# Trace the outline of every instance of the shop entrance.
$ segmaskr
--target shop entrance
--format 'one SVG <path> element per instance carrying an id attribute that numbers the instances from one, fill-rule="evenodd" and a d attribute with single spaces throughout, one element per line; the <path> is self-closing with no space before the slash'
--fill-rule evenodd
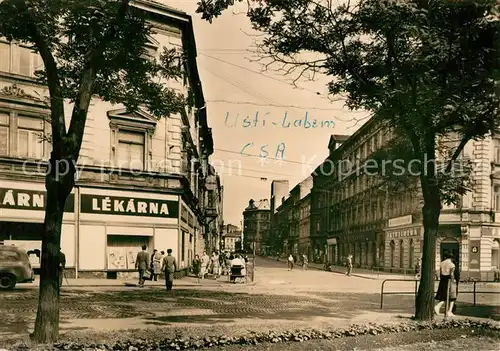
<path id="1" fill-rule="evenodd" d="M 31 265 L 37 275 L 40 267 L 41 251 L 43 227 L 43 223 L 32 223 L 10 222 L 0 222 L 0 244 L 7 245 L 14 245 L 19 248 L 25 250 L 28 254 Z"/>

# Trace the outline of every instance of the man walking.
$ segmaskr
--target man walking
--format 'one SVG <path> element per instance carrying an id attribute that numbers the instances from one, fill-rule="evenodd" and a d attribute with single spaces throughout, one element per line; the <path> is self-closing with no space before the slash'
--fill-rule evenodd
<path id="1" fill-rule="evenodd" d="M 149 255 L 146 251 L 147 247 L 148 246 L 144 245 L 142 247 L 142 251 L 137 254 L 137 256 L 135 266 L 139 273 L 139 285 L 140 287 L 144 287 L 145 280 L 144 278 L 144 274 L 145 272 L 148 268 L 150 260 Z"/>
<path id="2" fill-rule="evenodd" d="M 64 271 L 66 263 L 66 259 L 65 255 L 62 251 L 60 247 L 59 249 L 59 287 L 61 287 L 63 282 Z"/>
<path id="3" fill-rule="evenodd" d="M 177 269 L 177 265 L 175 257 L 172 256 L 172 249 L 168 249 L 167 252 L 167 256 L 164 257 L 162 265 L 162 269 L 165 273 L 166 288 L 168 291 L 172 290 L 174 277 L 174 274 Z"/>
<path id="4" fill-rule="evenodd" d="M 349 254 L 346 260 L 347 271 L 346 274 L 348 276 L 350 276 L 352 271 L 353 266 L 352 262 L 352 258 L 353 258 L 352 254 Z"/>

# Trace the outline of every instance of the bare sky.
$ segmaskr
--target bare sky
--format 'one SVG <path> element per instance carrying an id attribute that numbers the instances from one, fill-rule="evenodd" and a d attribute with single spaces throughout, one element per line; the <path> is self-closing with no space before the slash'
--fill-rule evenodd
<path id="1" fill-rule="evenodd" d="M 256 57 L 251 52 L 255 38 L 249 21 L 245 15 L 245 3 L 230 10 L 210 24 L 202 20 L 195 12 L 197 0 L 160 0 L 165 4 L 182 10 L 193 16 L 198 52 L 198 64 L 207 105 L 208 121 L 213 133 L 215 151 L 210 160 L 219 171 L 224 188 L 224 219 L 226 224 L 231 223 L 239 226 L 242 219 L 242 213 L 251 198 L 258 200 L 270 197 L 270 182 L 275 179 L 288 179 L 291 187 L 307 177 L 328 154 L 327 146 L 331 134 L 352 134 L 364 121 L 355 123 L 367 114 L 351 112 L 340 102 L 331 103 L 326 95 L 326 76 L 315 82 L 298 83 L 300 90 L 291 85 L 293 78 L 270 72 L 261 73 L 262 67 L 259 63 L 250 61 Z M 307 113 L 308 121 L 317 120 L 317 127 L 307 129 L 303 127 L 293 128 L 294 120 L 303 119 Z M 284 114 L 291 123 L 289 128 L 283 127 Z M 258 112 L 260 122 L 255 128 L 253 120 Z M 244 119 L 248 115 L 252 125 L 245 127 Z M 268 154 L 266 158 L 260 157 L 263 145 Z M 324 123 L 321 128 L 321 121 L 333 121 L 334 123 Z M 273 159 L 283 157 L 281 162 Z M 239 123 L 234 122 L 239 115 Z"/>

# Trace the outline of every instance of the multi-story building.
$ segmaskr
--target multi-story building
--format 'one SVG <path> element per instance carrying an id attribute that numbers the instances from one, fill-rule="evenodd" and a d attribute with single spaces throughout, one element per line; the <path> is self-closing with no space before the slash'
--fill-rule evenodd
<path id="1" fill-rule="evenodd" d="M 213 142 L 196 62 L 196 49 L 191 17 L 184 13 L 148 0 L 137 0 L 132 3 L 148 17 L 155 28 L 148 47 L 151 55 L 159 55 L 164 46 L 185 52 L 184 82 L 168 82 L 187 96 L 189 91 L 195 99 L 180 113 L 156 120 L 146 110 L 128 111 L 123 107 L 94 98 L 90 107 L 79 161 L 76 185 L 67 201 L 62 225 L 61 246 L 67 260 L 67 268 L 76 275 L 116 275 L 134 271 L 136 254 L 142 245 L 148 245 L 148 251 L 172 249 L 181 269 L 187 269 L 194 255 L 196 242 L 203 241 L 207 221 L 220 214 L 205 211 L 205 182 L 209 159 L 213 151 Z M 42 68 L 40 58 L 23 44 L 0 39 L 0 243 L 15 244 L 30 251 L 33 264 L 39 263 L 45 204 L 44 176 L 50 151 L 50 110 L 45 101 L 49 90 L 34 79 L 34 71 Z"/>
<path id="2" fill-rule="evenodd" d="M 261 200 L 256 204 L 252 198 L 249 202 L 249 206 L 243 211 L 243 250 L 248 251 L 255 249 L 255 252 L 259 254 L 264 253 L 266 246 L 264 240 L 269 236 L 270 222 L 270 212 L 269 201 L 266 199 Z"/>
<path id="3" fill-rule="evenodd" d="M 281 206 L 282 202 L 289 193 L 289 180 L 273 180 L 271 186 L 270 209 L 271 207 L 271 225 L 269 233 L 269 239 L 267 244 L 271 249 L 272 253 L 278 253 L 282 252 L 283 245 L 283 241 L 280 234 L 280 229 L 278 223 L 278 214 L 277 209 Z"/>
<path id="4" fill-rule="evenodd" d="M 390 129 L 383 126 L 376 118 L 372 118 L 339 146 L 334 136 L 329 144 L 330 155 L 314 174 L 312 229 L 316 228 L 318 246 L 324 244 L 330 261 L 340 263 L 349 254 L 353 254 L 355 265 L 366 267 L 378 266 L 391 271 L 413 270 L 420 258 L 423 239 L 422 204 L 421 196 L 405 189 L 396 191 L 380 177 L 347 170 L 348 165 L 362 164 L 377 150 L 386 145 L 393 135 Z M 464 150 L 461 157 L 475 161 L 471 177 L 474 184 L 473 189 L 463 197 L 457 206 L 444 205 L 440 217 L 440 227 L 437 240 L 436 259 L 436 270 L 444 250 L 448 250 L 456 255 L 464 274 L 485 277 L 499 267 L 500 211 L 500 142 L 497 137 L 476 141 L 469 141 Z"/>
<path id="5" fill-rule="evenodd" d="M 310 204 L 310 200 L 309 196 L 313 183 L 313 178 L 310 176 L 290 190 L 290 196 L 286 201 L 290 202 L 291 210 L 289 217 L 291 215 L 288 237 L 288 243 L 289 251 L 294 254 L 307 254 L 309 257 L 309 216 L 310 218 L 308 204 Z M 304 225 L 308 226 L 307 231 Z"/>
<path id="6" fill-rule="evenodd" d="M 329 155 L 325 161 L 313 173 L 313 186 L 311 190 L 310 201 L 311 210 L 310 219 L 310 242 L 312 250 L 312 261 L 319 263 L 324 263 L 327 245 L 335 245 L 336 238 L 330 238 L 332 229 L 331 224 L 333 223 L 331 213 L 332 208 L 329 206 L 330 200 L 330 192 L 328 189 L 332 181 L 331 175 L 333 170 L 334 156 L 333 151 L 350 137 L 347 135 L 332 135 L 329 140 L 328 147 L 330 151 Z"/>
<path id="7" fill-rule="evenodd" d="M 223 233 L 223 240 L 224 244 L 222 249 L 225 251 L 234 252 L 241 249 L 241 238 L 242 234 L 240 228 L 233 225 L 229 224 L 224 226 Z"/>
<path id="8" fill-rule="evenodd" d="M 204 240 L 202 245 L 197 248 L 197 254 L 201 255 L 204 251 L 211 252 L 220 250 L 221 236 L 223 228 L 223 188 L 221 185 L 220 177 L 216 172 L 214 167 L 210 165 L 208 171 L 208 175 L 205 184 L 205 212 L 207 219 L 205 223 L 206 227 Z"/>
<path id="9" fill-rule="evenodd" d="M 290 194 L 288 194 L 282 198 L 280 206 L 277 208 L 276 213 L 272 216 L 276 217 L 272 220 L 276 223 L 276 232 L 277 238 L 276 242 L 278 243 L 277 249 L 278 253 L 287 255 L 293 253 L 293 249 L 294 243 L 289 240 L 290 235 L 292 226 L 293 212 L 293 200 L 290 196 Z M 298 245 L 297 248 L 298 251 Z"/>

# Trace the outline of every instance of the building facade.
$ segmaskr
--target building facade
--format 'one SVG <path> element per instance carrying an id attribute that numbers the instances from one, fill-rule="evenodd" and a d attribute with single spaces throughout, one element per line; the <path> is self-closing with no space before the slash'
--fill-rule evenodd
<path id="1" fill-rule="evenodd" d="M 278 218 L 279 218 L 277 209 L 281 206 L 282 202 L 289 193 L 289 180 L 273 180 L 271 186 L 270 206 L 271 210 L 271 222 L 269 234 L 269 239 L 267 244 L 270 248 L 270 254 L 278 254 L 282 252 L 283 244 L 283 240 L 280 233 L 280 228 L 278 224 Z"/>
<path id="2" fill-rule="evenodd" d="M 269 203 L 267 199 L 260 200 L 257 204 L 252 198 L 249 202 L 249 206 L 243 211 L 243 250 L 250 251 L 254 249 L 257 254 L 265 254 L 267 248 L 265 244 L 269 234 L 271 217 Z"/>
<path id="3" fill-rule="evenodd" d="M 241 239 L 242 233 L 239 227 L 229 224 L 224 226 L 223 233 L 223 245 L 222 249 L 225 251 L 234 252 L 241 250 Z"/>
<path id="4" fill-rule="evenodd" d="M 318 243 L 325 245 L 326 258 L 331 262 L 341 264 L 349 253 L 353 255 L 355 265 L 361 267 L 380 267 L 386 270 L 401 272 L 414 270 L 420 258 L 423 240 L 422 207 L 423 202 L 420 195 L 407 191 L 394 191 L 380 177 L 356 172 L 350 172 L 342 168 L 348 165 L 362 164 L 393 138 L 394 134 L 373 117 L 350 137 L 338 146 L 333 135 L 330 145 L 330 155 L 314 174 L 313 207 L 312 231 L 316 230 Z M 470 141 L 466 146 L 461 157 L 472 160 L 474 164 L 472 175 L 474 188 L 463 197 L 457 206 L 444 205 L 440 217 L 440 227 L 437 241 L 436 264 L 437 270 L 444 249 L 450 251 L 458 260 L 464 277 L 469 276 L 489 280 L 499 265 L 500 220 L 497 212 L 500 205 L 500 185 L 499 181 L 500 143 L 498 137 L 477 141 Z M 332 165 L 336 166 L 332 169 L 326 169 Z"/>
<path id="5" fill-rule="evenodd" d="M 184 13 L 150 1 L 142 0 L 133 3 L 150 19 L 155 29 L 150 41 L 152 54 L 159 55 L 163 46 L 185 52 L 184 70 L 186 77 L 184 83 L 171 82 L 180 92 L 193 94 L 193 102 L 181 113 L 157 120 L 144 110 L 128 111 L 121 106 L 112 105 L 96 98 L 91 103 L 79 160 L 76 185 L 67 201 L 62 227 L 61 240 L 62 251 L 66 254 L 68 274 L 100 276 L 126 275 L 135 270 L 135 257 L 142 245 L 147 245 L 148 251 L 172 249 L 181 269 L 186 270 L 190 265 L 196 250 L 196 242 L 204 242 L 206 222 L 215 215 L 205 211 L 207 169 L 213 146 L 212 134 L 207 122 L 207 114 L 196 63 L 196 48 L 191 17 Z M 34 79 L 34 71 L 43 68 L 39 56 L 21 45 L 0 40 L 0 244 L 16 245 L 29 251 L 34 268 L 39 263 L 45 204 L 44 176 L 51 147 L 49 142 L 50 126 L 47 120 L 51 113 L 43 97 L 48 95 L 47 89 Z"/>

